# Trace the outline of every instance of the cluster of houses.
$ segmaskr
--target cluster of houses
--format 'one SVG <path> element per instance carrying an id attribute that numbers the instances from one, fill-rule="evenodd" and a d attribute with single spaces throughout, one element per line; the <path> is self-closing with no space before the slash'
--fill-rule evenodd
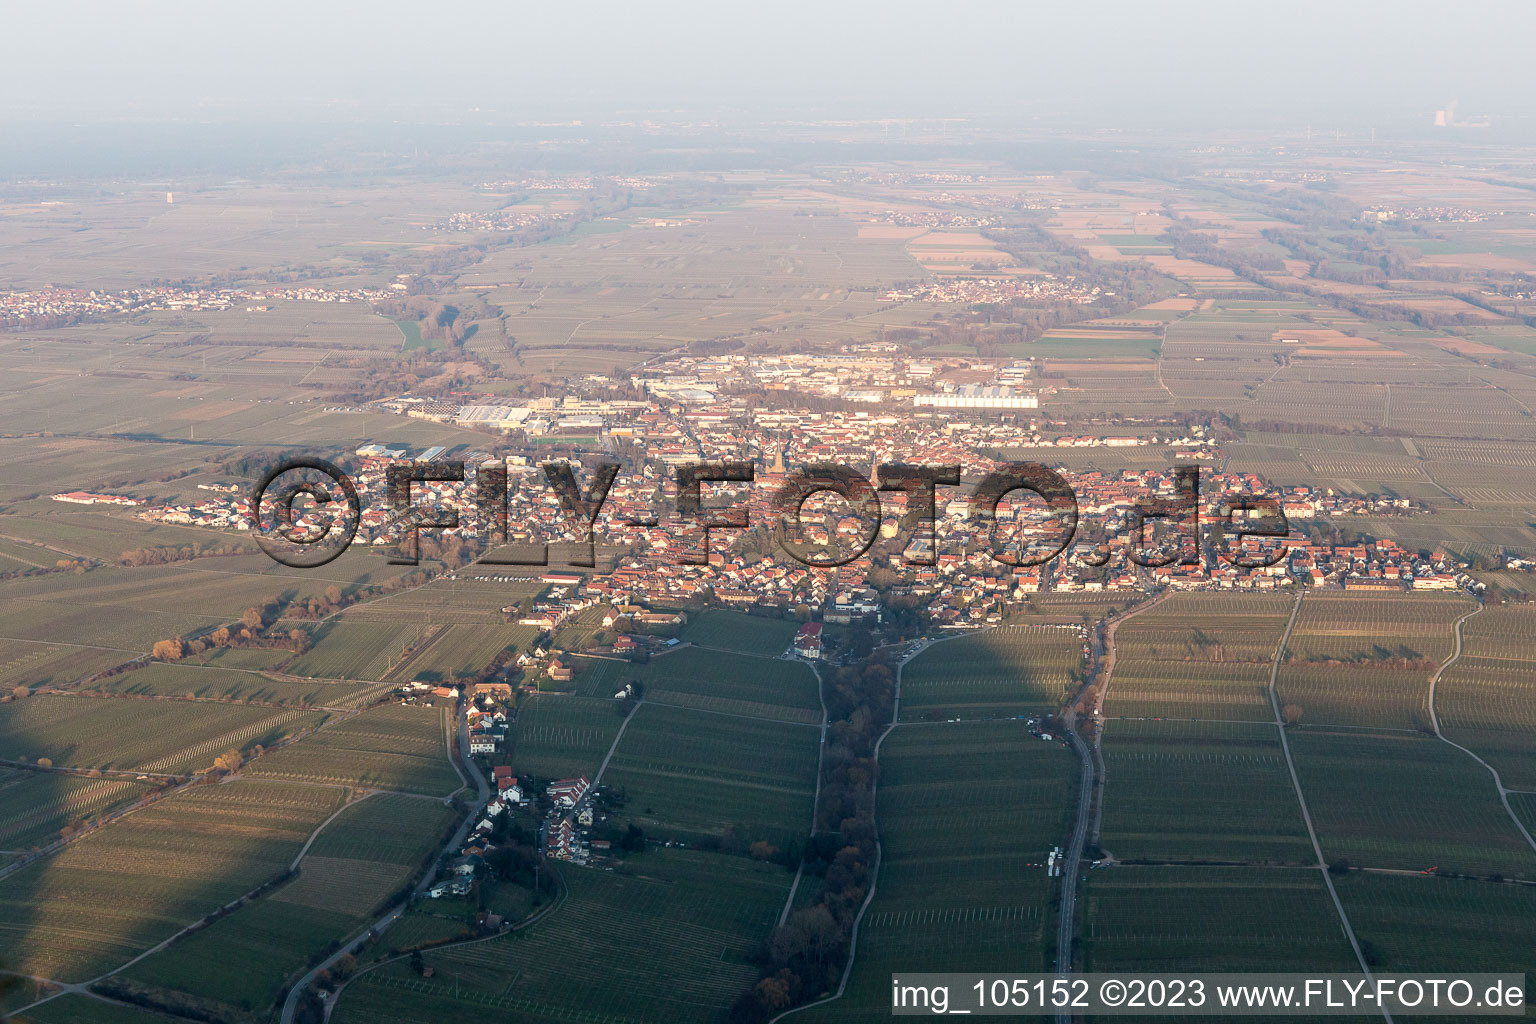
<path id="1" fill-rule="evenodd" d="M 511 684 L 506 682 L 491 681 L 476 683 L 473 688 L 473 697 L 466 710 L 469 735 L 469 754 L 479 756 L 492 756 L 504 746 L 508 731 L 508 715 L 497 699 L 511 698 Z"/>
<path id="2" fill-rule="evenodd" d="M 128 507 L 132 507 L 144 504 L 142 500 L 133 497 L 113 494 L 89 492 L 77 490 L 73 491 L 56 493 L 50 496 L 52 500 L 65 503 L 87 505 L 108 505 Z"/>
<path id="3" fill-rule="evenodd" d="M 388 298 L 389 292 L 369 289 L 332 289 L 313 286 L 254 288 L 188 288 L 173 286 L 146 286 L 115 291 L 53 288 L 0 293 L 0 330 L 62 326 L 101 316 L 158 310 L 211 311 L 230 309 L 243 302 L 280 300 L 314 302 L 371 302 Z"/>
<path id="4" fill-rule="evenodd" d="M 1448 558 L 1426 558 L 1384 542 L 1329 547 L 1309 522 L 1351 520 L 1367 531 L 1371 520 L 1415 514 L 1421 509 L 1403 497 L 1343 494 L 1324 487 L 1274 486 L 1255 473 L 1225 471 L 1215 425 L 1147 426 L 1100 431 L 1052 430 L 1032 410 L 982 421 L 937 409 L 928 414 L 905 403 L 920 393 L 958 393 L 978 383 L 1003 389 L 1026 383 L 1035 371 L 1029 360 L 918 359 L 878 344 L 823 355 L 759 354 L 666 357 L 618 378 L 595 375 L 569 382 L 570 394 L 531 399 L 521 412 L 556 423 L 564 417 L 598 421 L 603 439 L 626 457 L 591 526 L 598 543 L 626 552 L 601 576 L 544 569 L 548 589 L 529 606 L 507 606 L 521 623 L 553 632 L 599 601 L 635 623 L 611 650 L 622 656 L 648 645 L 670 609 L 701 602 L 801 613 L 835 624 L 877 618 L 891 597 L 907 597 L 941 625 L 998 621 L 1007 603 L 1041 591 L 1092 591 L 1148 588 L 1265 589 L 1300 583 L 1455 588 L 1465 567 Z M 905 557 L 871 556 L 837 568 L 812 568 L 774 550 L 766 557 L 741 554 L 739 530 L 704 530 L 677 514 L 676 465 L 719 460 L 751 462 L 755 469 L 751 483 L 710 484 L 710 499 L 745 511 L 749 523 L 765 527 L 779 520 L 774 498 L 793 465 L 828 463 L 851 467 L 873 479 L 878 464 L 959 465 L 971 481 L 1012 461 L 1051 461 L 1050 450 L 1081 447 L 1166 449 L 1166 468 L 1062 471 L 1075 492 L 1080 520 L 1075 544 L 1047 564 L 1014 568 L 990 557 L 968 486 L 939 489 L 935 529 L 904 535 L 898 525 L 912 509 L 908 491 L 881 491 L 879 537 L 905 542 Z M 1199 564 L 1143 567 L 1129 559 L 1135 512 L 1146 499 L 1174 496 L 1177 467 L 1201 465 L 1202 513 L 1215 520 L 1225 495 L 1258 494 L 1279 500 L 1292 530 L 1284 540 L 1249 537 L 1240 542 L 1253 553 L 1283 551 L 1280 562 L 1255 569 L 1232 566 L 1203 549 Z M 480 452 L 454 452 L 471 463 L 497 461 L 509 474 L 507 531 L 512 542 L 557 543 L 584 540 L 587 523 L 564 508 L 536 459 L 489 444 Z M 354 479 L 365 509 L 354 544 L 395 544 L 384 474 L 407 451 L 370 443 L 357 449 L 363 464 Z M 145 509 L 142 517 L 240 530 L 248 524 L 244 495 L 220 493 L 194 504 Z M 413 483 L 413 501 L 457 507 L 461 525 L 441 532 L 477 539 L 490 525 L 477 514 L 473 482 Z M 766 389 L 843 399 L 866 392 L 899 400 L 865 410 L 764 409 L 744 393 Z M 869 527 L 851 512 L 801 520 L 811 544 L 856 541 Z M 1008 501 L 997 509 L 996 529 L 1029 540 L 1031 523 Z M 410 415 L 455 403 L 428 396 L 402 396 L 393 404 Z M 546 668 L 553 681 L 569 681 L 572 666 L 558 655 Z M 875 569 L 883 570 L 878 594 L 869 588 Z M 442 458 L 443 450 L 431 448 L 414 459 Z"/>
<path id="5" fill-rule="evenodd" d="M 485 807 L 469 832 L 457 854 L 450 863 L 446 876 L 427 890 L 425 895 L 434 899 L 467 894 L 477 873 L 485 864 L 485 856 L 496 847 L 492 838 L 496 819 L 523 803 L 525 798 L 508 768 L 499 768 L 496 775 L 497 791 Z"/>
<path id="6" fill-rule="evenodd" d="M 586 776 L 556 780 L 547 786 L 546 791 L 554 806 L 550 816 L 544 827 L 544 853 L 550 858 L 585 864 L 590 861 L 592 850 L 582 830 L 593 823 L 593 811 L 588 800 L 593 788 Z"/>

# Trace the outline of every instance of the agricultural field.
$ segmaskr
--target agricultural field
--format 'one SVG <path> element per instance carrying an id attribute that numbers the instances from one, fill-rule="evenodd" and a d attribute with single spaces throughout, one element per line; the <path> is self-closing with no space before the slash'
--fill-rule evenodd
<path id="1" fill-rule="evenodd" d="M 1467 972 L 1526 973 L 1529 993 L 1532 978 L 1536 978 L 1536 890 L 1523 886 L 1438 877 L 1388 876 L 1355 872 L 1336 881 L 1337 891 L 1372 965 L 1382 972 L 1432 974 Z"/>
<path id="2" fill-rule="evenodd" d="M 1017 721 L 901 725 L 881 746 L 877 819 L 882 851 L 876 893 L 863 918 L 853 973 L 845 997 L 803 1015 L 820 1022 L 871 1022 L 890 1018 L 889 984 L 892 972 L 919 968 L 926 971 L 1048 971 L 1055 936 L 1053 904 L 1059 882 L 1047 876 L 1045 864 L 1052 846 L 1064 844 L 1070 825 L 1077 760 L 1059 745 L 1038 741 Z"/>
<path id="3" fill-rule="evenodd" d="M 447 796 L 463 784 L 449 760 L 446 736 L 449 708 L 387 704 L 353 716 L 260 758 L 245 770 L 250 776 Z"/>
<path id="4" fill-rule="evenodd" d="M 59 767 L 122 769 L 179 774 L 209 767 L 215 758 L 231 748 L 246 750 L 256 745 L 271 746 L 286 737 L 324 721 L 327 713 L 203 702 L 144 700 L 41 694 L 0 706 L 0 757 L 11 760 L 49 758 Z"/>
<path id="5" fill-rule="evenodd" d="M 820 724 L 821 714 L 817 675 L 803 663 L 730 653 L 726 651 L 684 646 L 653 657 L 646 665 L 606 658 L 578 657 L 571 660 L 575 670 L 574 693 L 594 699 L 610 698 L 629 681 L 642 682 L 646 699 L 659 703 L 807 724 Z"/>
<path id="6" fill-rule="evenodd" d="M 611 747 L 623 720 L 623 708 L 618 702 L 563 695 L 540 694 L 524 699 L 509 733 L 508 745 L 512 764 L 518 772 L 549 779 L 572 777 L 583 774 L 593 776 Z"/>
<path id="7" fill-rule="evenodd" d="M 383 944 L 385 950 L 404 950 L 425 944 L 473 933 L 466 924 L 463 906 L 456 904 L 446 910 L 437 910 L 430 904 L 419 904 L 391 924 L 385 934 Z"/>
<path id="8" fill-rule="evenodd" d="M 25 1019 L 33 1024 L 171 1024 L 182 1019 L 119 1003 L 105 1001 L 85 995 L 66 993 L 26 1012 Z"/>
<path id="9" fill-rule="evenodd" d="M 1239 721 L 1271 721 L 1274 715 L 1268 697 L 1268 681 L 1273 662 L 1293 601 L 1285 595 L 1218 595 L 1178 593 L 1118 625 L 1115 637 L 1116 659 L 1104 705 L 1105 717 L 1204 719 Z"/>
<path id="10" fill-rule="evenodd" d="M 498 625 L 471 625 L 453 624 L 441 629 L 408 657 L 398 662 L 387 678 L 399 681 L 417 680 L 445 684 L 451 679 L 462 679 L 477 675 L 504 649 L 518 640 L 525 644 L 532 637 L 529 627 Z"/>
<path id="11" fill-rule="evenodd" d="M 1421 871 L 1437 867 L 1448 872 L 1536 879 L 1536 855 L 1504 809 L 1488 773 L 1464 753 L 1432 737 L 1409 733 L 1379 734 L 1303 729 L 1292 731 L 1290 741 L 1304 793 L 1327 861 L 1343 858 L 1358 866 Z"/>
<path id="12" fill-rule="evenodd" d="M 1476 606 L 1465 598 L 1415 594 L 1392 595 L 1312 594 L 1305 599 L 1286 649 L 1276 685 L 1282 703 L 1301 708 L 1304 725 L 1347 725 L 1381 728 L 1421 729 L 1429 727 L 1428 702 L 1429 681 L 1454 648 L 1453 622 Z"/>
<path id="13" fill-rule="evenodd" d="M 383 619 L 404 623 L 412 621 L 480 625 L 503 625 L 512 637 L 536 635 L 537 629 L 507 623 L 502 609 L 525 602 L 547 589 L 545 584 L 522 575 L 502 575 L 490 566 L 472 565 L 434 580 L 426 586 L 398 592 L 348 609 L 343 618 L 352 621 Z"/>
<path id="14" fill-rule="evenodd" d="M 265 566 L 247 555 L 198 558 L 167 565 L 97 568 L 84 573 L 57 573 L 11 582 L 8 587 L 14 599 L 54 606 L 86 606 L 100 609 L 106 616 L 152 608 L 155 612 L 198 619 L 218 619 L 222 624 L 238 619 L 245 609 L 275 597 L 300 601 L 319 596 L 334 582 L 330 577 L 283 577 L 271 571 L 277 564 L 267 558 Z M 223 535 L 204 532 L 200 542 L 210 546 L 223 543 Z"/>
<path id="15" fill-rule="evenodd" d="M 1358 972 L 1358 966 L 1318 870 L 1236 867 L 1120 867 L 1090 872 L 1084 900 L 1084 971 L 1146 972 L 1209 971 L 1259 972 L 1318 971 Z"/>
<path id="16" fill-rule="evenodd" d="M 816 728 L 642 703 L 625 730 L 602 782 L 627 800 L 622 816 L 657 834 L 682 837 L 717 836 L 730 828 L 743 843 L 765 840 L 783 850 L 801 841 L 810 830 L 820 734 Z"/>
<path id="17" fill-rule="evenodd" d="M 417 866 L 437 850 L 440 837 L 453 821 L 452 811 L 437 802 L 392 794 L 373 794 L 347 807 L 322 830 L 299 863 L 299 875 L 268 894 L 128 969 L 125 980 L 185 993 L 250 1012 L 271 1006 L 285 989 L 285 981 L 305 967 L 308 955 L 356 930 L 409 879 Z"/>
<path id="18" fill-rule="evenodd" d="M 109 648 L 80 647 L 33 640 L 0 639 L 0 677 L 13 686 L 41 687 L 64 687 L 121 664 L 138 655 L 133 651 Z"/>
<path id="19" fill-rule="evenodd" d="M 297 682 L 265 675 L 257 671 L 172 663 L 151 663 L 144 667 L 96 681 L 89 688 L 94 691 L 126 696 L 174 697 L 200 701 L 349 708 L 372 694 L 385 692 L 383 686 L 337 683 Z"/>
<path id="20" fill-rule="evenodd" d="M 0 944 L 13 951 L 12 970 L 68 981 L 86 980 L 111 969 L 242 894 L 285 871 L 313 830 L 342 803 L 339 790 L 241 780 L 223 785 L 200 787 L 172 796 L 133 813 L 0 880 Z"/>
<path id="21" fill-rule="evenodd" d="M 570 895 L 560 909 L 511 937 L 423 953 L 425 963 L 435 969 L 433 978 L 420 978 L 402 961 L 367 973 L 346 988 L 332 1017 L 336 1024 L 406 1024 L 423 1020 L 454 1020 L 488 1012 L 510 1019 L 548 1024 L 580 1014 L 594 1020 L 620 1020 L 664 1024 L 679 1020 L 725 1023 L 730 1003 L 758 978 L 751 951 L 768 935 L 781 910 L 793 876 L 782 867 L 745 858 L 674 849 L 652 849 L 612 874 L 563 868 Z M 643 955 L 571 955 L 572 950 L 591 949 L 596 937 L 606 951 L 645 951 Z"/>
<path id="22" fill-rule="evenodd" d="M 751 615 L 720 609 L 708 609 L 693 616 L 683 628 L 680 637 L 683 641 L 706 647 L 722 649 L 737 653 L 775 656 L 786 652 L 800 624 L 793 620 Z"/>
<path id="23" fill-rule="evenodd" d="M 288 673 L 301 677 L 382 680 L 402 655 L 403 648 L 420 640 L 429 628 L 420 622 L 361 620 L 348 617 L 324 624 L 314 635 L 312 648 L 286 668 Z"/>
<path id="24" fill-rule="evenodd" d="M 1077 626 L 1009 625 L 947 640 L 928 648 L 905 666 L 902 676 L 901 711 L 903 722 L 955 718 L 994 718 L 1056 710 L 1076 683 L 1080 682 L 1083 667 L 1082 638 Z"/>
<path id="25" fill-rule="evenodd" d="M 1504 785 L 1512 789 L 1536 791 L 1536 685 L 1536 656 L 1529 639 L 1536 634 L 1536 609 L 1529 605 L 1489 606 L 1466 620 L 1462 628 L 1464 645 L 1461 658 L 1448 669 L 1436 687 L 1435 708 L 1445 736 L 1478 754 L 1499 772 Z"/>
<path id="26" fill-rule="evenodd" d="M 0 850 L 19 851 L 42 845 L 58 837 L 60 830 L 75 824 L 92 820 L 135 802 L 148 788 L 148 784 L 125 778 L 94 778 L 62 773 L 0 768 Z"/>
<path id="27" fill-rule="evenodd" d="M 1106 777 L 1101 845 L 1121 861 L 1230 862 L 1311 864 L 1315 861 L 1275 726 L 1228 722 L 1134 721 L 1111 720 L 1106 723 L 1100 742 Z"/>

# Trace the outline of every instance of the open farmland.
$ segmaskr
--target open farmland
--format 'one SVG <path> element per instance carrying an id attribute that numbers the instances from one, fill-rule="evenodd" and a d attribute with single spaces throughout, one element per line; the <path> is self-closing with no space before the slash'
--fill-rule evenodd
<path id="1" fill-rule="evenodd" d="M 307 677 L 381 680 L 396 661 L 400 660 L 404 648 L 420 639 L 428 628 L 419 622 L 369 621 L 345 618 L 324 625 L 317 632 L 311 649 L 287 667 L 290 674 Z"/>
<path id="2" fill-rule="evenodd" d="M 1360 940 L 1368 944 L 1379 971 L 1439 975 L 1466 972 L 1526 973 L 1528 986 L 1536 973 L 1536 890 L 1524 886 L 1432 877 L 1388 876 L 1355 872 L 1337 881 L 1337 890 Z"/>
<path id="3" fill-rule="evenodd" d="M 460 787 L 461 780 L 449 761 L 446 744 L 447 708 L 388 704 L 353 716 L 261 758 L 246 771 L 253 776 L 446 796 Z"/>
<path id="4" fill-rule="evenodd" d="M 85 647 L 31 640 L 0 640 L 0 675 L 13 686 L 65 686 L 120 664 L 135 656 L 137 652 L 117 649 Z"/>
<path id="5" fill-rule="evenodd" d="M 445 683 L 450 679 L 460 679 L 476 675 L 510 644 L 520 640 L 525 643 L 530 637 L 527 627 L 496 625 L 468 625 L 454 624 L 441 629 L 407 658 L 397 663 L 389 678 L 401 681 L 416 679 L 433 682 Z"/>
<path id="6" fill-rule="evenodd" d="M 1438 867 L 1449 872 L 1536 879 L 1536 854 L 1506 813 L 1486 770 L 1455 748 L 1430 737 L 1410 733 L 1378 734 L 1302 729 L 1291 734 L 1292 752 L 1326 859 L 1345 858 L 1355 865 L 1420 871 Z"/>
<path id="7" fill-rule="evenodd" d="M 625 731 L 602 782 L 628 799 L 623 815 L 651 831 L 688 838 L 733 830 L 740 841 L 766 840 L 784 850 L 801 839 L 810 829 L 819 735 L 814 727 L 744 718 L 642 703 Z"/>
<path id="8" fill-rule="evenodd" d="M 131 814 L 0 881 L 0 940 L 15 953 L 11 966 L 18 971 L 68 981 L 86 979 L 111 968 L 283 871 L 313 830 L 340 804 L 341 794 L 333 789 L 241 781 L 177 794 Z"/>
<path id="9" fill-rule="evenodd" d="M 539 694 L 525 700 L 509 733 L 512 764 L 520 772 L 551 779 L 594 774 L 608 752 L 623 720 L 623 708 L 617 702 L 562 695 Z"/>
<path id="10" fill-rule="evenodd" d="M 890 1018 L 890 975 L 920 965 L 928 971 L 1047 971 L 1051 962 L 1057 880 L 1047 876 L 1045 864 L 1051 848 L 1064 842 L 1070 826 L 1075 759 L 1058 745 L 1039 741 L 1019 722 L 971 722 L 954 724 L 915 724 L 899 726 L 881 746 L 877 820 L 882 846 L 876 893 L 863 918 L 853 974 L 844 997 L 803 1015 L 816 1021 L 871 1022 Z"/>
<path id="11" fill-rule="evenodd" d="M 33 1024 L 171 1024 L 180 1019 L 148 1010 L 116 1003 L 108 1002 L 85 995 L 65 994 L 26 1012 L 26 1019 Z"/>
<path id="12" fill-rule="evenodd" d="M 152 663 L 144 667 L 97 681 L 91 686 L 93 690 L 128 696 L 180 697 L 198 700 L 231 703 L 290 704 L 301 706 L 350 707 L 371 694 L 382 692 L 383 687 L 342 683 L 296 682 L 268 676 L 254 671 L 171 663 Z"/>
<path id="13" fill-rule="evenodd" d="M 133 769 L 164 773 L 182 773 L 205 768 L 229 748 L 246 749 L 258 744 L 269 746 L 296 732 L 325 721 L 326 713 L 201 702 L 135 700 L 43 694 L 0 706 L 0 757 L 14 760 L 47 757 L 60 767 Z"/>
<path id="14" fill-rule="evenodd" d="M 904 668 L 901 713 L 904 721 L 957 717 L 1006 717 L 1055 709 L 1081 674 L 1083 661 L 1081 637 L 1076 627 L 1013 625 L 946 640 L 927 649 Z"/>
<path id="15" fill-rule="evenodd" d="M 1291 608 L 1291 599 L 1281 595 L 1240 595 L 1176 594 L 1119 625 L 1115 634 L 1116 660 L 1104 706 L 1105 716 L 1268 721 L 1273 717 L 1267 694 L 1270 669 Z"/>
<path id="16" fill-rule="evenodd" d="M 91 778 L 69 774 L 15 769 L 0 769 L 0 849 L 24 850 L 41 845 L 57 837 L 61 829 L 96 818 L 135 801 L 148 789 L 147 784 L 124 778 Z"/>
<path id="17" fill-rule="evenodd" d="M 450 1020 L 487 1012 L 539 1024 L 573 1019 L 667 1023 L 679 1020 L 725 1023 L 730 1003 L 758 977 L 750 953 L 769 934 L 787 894 L 792 874 L 777 865 L 687 850 L 652 849 L 615 874 L 562 868 L 571 895 L 560 909 L 514 937 L 424 953 L 424 961 L 435 969 L 433 979 L 419 978 L 403 961 L 364 975 L 345 990 L 333 1018 L 336 1024 L 405 1024 L 427 1020 Z M 605 949 L 646 951 L 644 955 L 572 956 L 570 951 L 587 947 L 600 935 Z"/>
<path id="18" fill-rule="evenodd" d="M 1461 658 L 1449 668 L 1437 685 L 1435 708 L 1446 737 L 1477 753 L 1500 773 L 1502 784 L 1512 789 L 1536 791 L 1536 658 L 1528 642 L 1536 633 L 1536 609 L 1528 605 L 1489 607 L 1466 620 L 1462 628 L 1464 645 Z"/>
<path id="19" fill-rule="evenodd" d="M 1213 861 L 1315 863 L 1275 727 L 1241 722 L 1107 721 L 1101 740 L 1106 782 L 1101 844 L 1122 861 Z"/>
<path id="20" fill-rule="evenodd" d="M 412 873 L 437 847 L 441 835 L 453 819 L 452 811 L 436 802 L 392 794 L 376 794 L 348 806 L 322 830 L 300 862 L 298 876 L 258 900 L 132 967 L 124 976 L 127 980 L 184 992 L 250 1012 L 270 1005 L 291 975 L 303 969 L 308 955 L 360 928 L 372 913 L 408 881 Z"/>
<path id="21" fill-rule="evenodd" d="M 577 659 L 577 693 L 594 698 L 611 697 L 630 679 L 643 682 L 646 699 L 708 710 L 811 724 L 820 723 L 821 715 L 817 676 L 804 663 L 688 647 L 655 656 L 645 666 L 593 659 Z"/>
<path id="22" fill-rule="evenodd" d="M 1276 686 L 1282 702 L 1302 708 L 1303 723 L 1413 729 L 1428 727 L 1428 681 L 1453 650 L 1453 622 L 1476 606 L 1462 598 L 1414 594 L 1388 595 L 1345 594 L 1315 594 L 1305 599 L 1287 646 Z"/>
<path id="23" fill-rule="evenodd" d="M 1091 872 L 1086 892 L 1084 970 L 1121 972 L 1232 971 L 1358 971 L 1358 965 L 1317 870 L 1238 867 L 1125 867 Z"/>
<path id="24" fill-rule="evenodd" d="M 776 656 L 787 650 L 799 625 L 794 620 L 773 618 L 717 609 L 710 609 L 694 615 L 682 630 L 680 639 L 701 646 L 722 649 L 737 653 Z"/>

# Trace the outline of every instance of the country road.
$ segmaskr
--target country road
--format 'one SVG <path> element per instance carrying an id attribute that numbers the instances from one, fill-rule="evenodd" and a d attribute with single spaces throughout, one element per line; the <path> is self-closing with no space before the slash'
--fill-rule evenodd
<path id="1" fill-rule="evenodd" d="M 1056 973 L 1069 976 L 1073 963 L 1072 949 L 1076 923 L 1076 903 L 1083 851 L 1090 841 L 1097 845 L 1102 818 L 1104 773 L 1097 736 L 1092 747 L 1083 741 L 1076 728 L 1076 703 L 1090 687 L 1097 686 L 1097 694 L 1089 718 L 1095 718 L 1101 710 L 1115 663 L 1115 629 L 1120 623 L 1153 607 L 1165 598 L 1166 593 L 1125 612 L 1105 623 L 1103 649 L 1083 685 L 1072 697 L 1062 715 L 1063 728 L 1079 760 L 1079 787 L 1076 818 L 1062 862 L 1060 899 L 1058 909 L 1056 949 Z M 1055 1017 L 1060 1024 L 1069 1024 L 1071 1013 L 1060 1013 Z"/>
<path id="2" fill-rule="evenodd" d="M 293 1024 L 300 997 L 312 984 L 317 974 L 334 966 L 342 957 L 357 952 L 375 933 L 381 933 L 397 920 L 409 906 L 410 898 L 394 906 L 340 947 L 337 951 L 310 970 L 292 986 L 283 1005 L 280 1024 Z M 475 799 L 464 820 L 445 845 L 441 853 L 450 855 L 460 847 L 480 816 L 491 795 L 489 783 L 472 759 L 466 757 L 469 747 L 468 718 L 456 707 L 454 713 L 458 719 L 458 737 L 459 759 L 472 776 L 477 791 Z M 424 891 L 434 878 L 434 872 L 427 870 L 413 891 L 412 897 Z M 325 1015 L 328 1020 L 334 1001 L 325 1002 Z M 453 758 L 451 748 L 448 755 Z"/>
<path id="3" fill-rule="evenodd" d="M 1268 688 L 1269 697 L 1284 756 L 1293 787 L 1316 858 L 1316 863 L 1337 913 L 1344 933 L 1366 978 L 1374 982 L 1373 975 L 1327 867 L 1327 863 L 1309 809 L 1292 754 L 1277 689 L 1278 676 L 1292 632 L 1299 616 L 1306 590 L 1299 590 L 1272 662 Z M 1384 1006 L 1379 1011 L 1388 1024 L 1392 1024 L 1393 1018 Z"/>

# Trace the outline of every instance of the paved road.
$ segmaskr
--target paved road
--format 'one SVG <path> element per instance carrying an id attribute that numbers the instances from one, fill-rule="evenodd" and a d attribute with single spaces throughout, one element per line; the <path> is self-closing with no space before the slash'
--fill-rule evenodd
<path id="1" fill-rule="evenodd" d="M 320 971 L 330 969 L 344 956 L 355 952 L 365 944 L 373 933 L 382 933 L 407 910 L 410 901 L 406 900 L 393 907 L 352 938 L 333 954 L 308 972 L 292 986 L 282 1009 L 281 1024 L 293 1024 L 300 996 L 309 988 Z M 475 800 L 464 820 L 442 849 L 442 854 L 450 854 L 459 849 L 470 831 L 479 820 L 481 813 L 492 795 L 489 783 L 472 759 L 468 758 L 469 741 L 467 717 L 456 706 L 454 714 L 459 718 L 459 747 L 463 766 L 470 774 L 477 790 Z M 427 870 L 413 892 L 413 896 L 423 892 L 434 880 L 434 872 Z M 325 1014 L 328 1019 L 335 1000 L 325 1002 Z"/>
<path id="2" fill-rule="evenodd" d="M 1103 645 L 1082 688 L 1069 702 L 1062 716 L 1064 730 L 1079 759 L 1079 788 L 1076 817 L 1062 862 L 1056 953 L 1056 972 L 1063 976 L 1070 975 L 1073 961 L 1072 948 L 1076 922 L 1076 902 L 1083 851 L 1089 842 L 1097 844 L 1102 820 L 1104 772 L 1097 741 L 1090 747 L 1077 732 L 1075 707 L 1081 693 L 1096 685 L 1097 694 L 1089 715 L 1097 716 L 1101 711 L 1115 663 L 1115 630 L 1120 623 L 1149 609 L 1164 599 L 1165 594 L 1151 600 L 1105 623 Z M 1070 1021 L 1071 1013 L 1061 1013 L 1056 1018 L 1060 1024 Z"/>
<path id="3" fill-rule="evenodd" d="M 1075 932 L 1075 907 L 1081 862 L 1092 807 L 1095 773 L 1090 750 L 1072 727 L 1068 725 L 1067 736 L 1078 756 L 1080 774 L 1077 812 L 1071 837 L 1062 861 L 1057 940 L 1056 972 L 1063 976 L 1070 974 L 1072 963 L 1072 942 Z M 1073 1014 L 1065 1011 L 1057 1014 L 1056 1018 L 1059 1024 L 1068 1024 Z"/>

